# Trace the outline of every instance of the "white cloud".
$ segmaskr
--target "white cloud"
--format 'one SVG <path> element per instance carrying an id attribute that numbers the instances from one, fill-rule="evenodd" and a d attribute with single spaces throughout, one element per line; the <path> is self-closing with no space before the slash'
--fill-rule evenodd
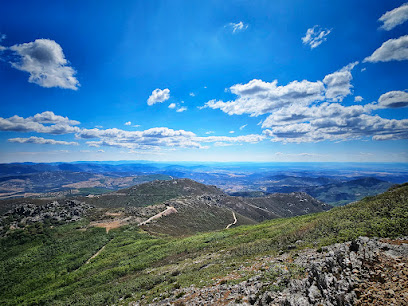
<path id="1" fill-rule="evenodd" d="M 236 132 L 232 130 L 228 132 L 230 133 L 231 134 L 235 133 Z"/>
<path id="2" fill-rule="evenodd" d="M 208 135 L 210 134 L 214 134 L 216 132 L 212 131 L 208 131 L 204 133 Z"/>
<path id="3" fill-rule="evenodd" d="M 104 153 L 105 151 L 101 149 L 96 152 L 100 153 Z"/>
<path id="4" fill-rule="evenodd" d="M 226 102 L 222 101 L 212 100 L 208 101 L 202 108 L 208 107 L 214 109 L 219 109 L 230 115 L 237 115 L 248 114 L 252 117 L 274 112 L 282 108 L 292 105 L 301 106 L 305 106 L 328 99 L 332 101 L 342 101 L 347 95 L 351 94 L 351 84 L 352 76 L 351 71 L 359 62 L 353 62 L 339 70 L 326 76 L 322 81 L 311 82 L 306 80 L 289 82 L 289 84 L 282 86 L 277 86 L 277 80 L 270 82 L 265 82 L 261 80 L 255 79 L 245 84 L 237 84 L 230 87 L 230 91 L 239 97 L 235 100 Z"/>
<path id="5" fill-rule="evenodd" d="M 309 45 L 311 49 L 313 49 L 317 47 L 322 43 L 327 40 L 327 36 L 331 33 L 331 29 L 324 29 L 320 27 L 317 24 L 313 27 L 308 29 L 304 37 L 301 38 L 304 45 Z"/>
<path id="6" fill-rule="evenodd" d="M 217 142 L 215 142 L 214 145 L 216 147 L 223 147 L 235 145 L 233 143 Z"/>
<path id="7" fill-rule="evenodd" d="M 383 29 L 388 31 L 401 24 L 408 20 L 408 3 L 406 3 L 401 5 L 401 6 L 390 11 L 388 11 L 379 18 L 379 21 L 384 23 L 381 27 Z"/>
<path id="8" fill-rule="evenodd" d="M 147 104 L 150 106 L 156 103 L 161 103 L 169 99 L 170 95 L 170 90 L 167 88 L 162 90 L 157 88 L 158 89 L 153 90 L 152 94 L 149 97 L 147 101 Z"/>
<path id="9" fill-rule="evenodd" d="M 380 48 L 374 51 L 374 53 L 370 56 L 365 58 L 363 62 L 374 62 L 372 63 L 380 62 L 397 61 L 408 60 L 408 35 L 400 37 L 396 39 L 390 39 L 383 43 Z"/>
<path id="10" fill-rule="evenodd" d="M 174 103 L 170 103 L 172 104 L 169 104 L 168 108 L 172 109 L 176 108 L 176 104 Z"/>
<path id="11" fill-rule="evenodd" d="M 408 92 L 402 91 L 390 91 L 380 96 L 378 103 L 380 108 L 396 108 L 407 107 L 408 105 Z"/>
<path id="12" fill-rule="evenodd" d="M 32 120 L 32 121 L 41 123 L 46 124 L 62 124 L 75 125 L 79 125 L 80 123 L 81 122 L 75 120 L 71 120 L 67 117 L 64 117 L 57 115 L 50 111 L 44 111 L 46 112 L 39 113 L 35 115 L 32 117 L 28 117 L 27 120 Z"/>
<path id="13" fill-rule="evenodd" d="M 0 117 L 0 131 L 30 132 L 44 133 L 53 134 L 63 134 L 74 133 L 78 132 L 81 128 L 73 126 L 79 124 L 79 122 L 75 120 L 71 120 L 66 117 L 58 116 L 52 112 L 46 111 L 48 112 L 39 113 L 32 117 L 23 118 L 16 115 L 9 118 L 4 118 Z M 45 125 L 50 124 L 52 125 Z"/>
<path id="14" fill-rule="evenodd" d="M 219 109 L 230 115 L 236 115 L 249 114 L 252 116 L 257 116 L 268 113 L 283 106 L 294 102 L 307 105 L 315 101 L 319 101 L 324 99 L 324 93 L 325 89 L 324 85 L 321 81 L 311 82 L 305 80 L 301 81 L 294 81 L 284 86 L 277 86 L 277 80 L 270 83 L 255 79 L 245 84 L 238 84 L 230 87 L 231 92 L 239 96 L 236 100 L 227 102 L 212 100 L 206 103 L 205 106 L 214 109 Z"/>
<path id="15" fill-rule="evenodd" d="M 325 94 L 326 98 L 330 99 L 334 101 L 342 101 L 347 95 L 351 94 L 351 88 L 353 87 L 351 84 L 352 76 L 351 71 L 359 62 L 354 62 L 344 67 L 340 70 L 333 73 L 325 76 L 323 82 L 326 86 L 326 92 Z"/>
<path id="16" fill-rule="evenodd" d="M 192 92 L 188 94 L 192 97 L 195 97 L 195 94 Z"/>
<path id="17" fill-rule="evenodd" d="M 361 96 L 355 96 L 354 101 L 355 102 L 362 102 L 363 101 L 363 97 Z"/>
<path id="18" fill-rule="evenodd" d="M 199 137 L 195 137 L 196 140 L 202 142 L 206 143 L 215 142 L 236 143 L 257 143 L 262 141 L 265 139 L 265 135 L 250 134 L 249 135 L 235 136 L 215 136 Z"/>
<path id="19" fill-rule="evenodd" d="M 77 90 L 80 85 L 78 81 L 74 76 L 76 72 L 69 64 L 60 45 L 54 41 L 49 39 L 38 39 L 32 42 L 14 45 L 6 49 L 14 52 L 15 58 L 10 61 L 13 68 L 30 73 L 28 81 L 47 88 L 58 87 L 68 89 Z"/>
<path id="20" fill-rule="evenodd" d="M 42 144 L 59 145 L 79 145 L 79 143 L 78 142 L 74 142 L 60 141 L 52 139 L 44 139 L 46 138 L 31 136 L 33 137 L 27 138 L 14 138 L 8 139 L 9 142 L 22 143 Z"/>
<path id="21" fill-rule="evenodd" d="M 408 119 L 399 120 L 382 118 L 371 113 L 379 108 L 387 108 L 404 107 L 408 105 L 407 100 L 408 93 L 400 91 L 390 92 L 381 96 L 378 102 L 345 106 L 340 103 L 347 96 L 351 94 L 352 69 L 359 63 L 355 62 L 337 71 L 326 76 L 322 81 L 310 82 L 305 80 L 301 81 L 294 81 L 285 86 L 277 86 L 277 81 L 269 83 L 261 80 L 253 80 L 245 84 L 238 84 L 230 87 L 231 92 L 237 95 L 237 99 L 227 102 L 212 100 L 206 103 L 205 107 L 221 110 L 230 115 L 238 115 L 247 114 L 251 116 L 257 116 L 265 114 L 269 114 L 267 118 L 260 122 L 263 132 L 263 136 L 275 142 L 295 142 L 344 141 L 356 139 L 366 139 L 370 137 L 374 140 L 408 139 Z M 357 96 L 355 102 L 361 102 L 363 97 Z M 222 139 L 216 140 L 223 143 Z"/>
<path id="22" fill-rule="evenodd" d="M 129 126 L 132 124 L 131 121 L 129 121 L 124 124 L 124 125 Z"/>
<path id="23" fill-rule="evenodd" d="M 244 125 L 243 125 L 238 129 L 242 130 L 248 125 L 246 124 Z"/>
<path id="24" fill-rule="evenodd" d="M 232 31 L 232 33 L 237 33 L 243 31 L 244 31 L 248 28 L 248 24 L 245 24 L 241 21 L 237 23 L 230 23 L 225 26 L 226 28 L 230 28 Z"/>
<path id="25" fill-rule="evenodd" d="M 4 34 L 2 33 L 0 33 L 0 34 L 0 43 L 8 37 Z"/>
<path id="26" fill-rule="evenodd" d="M 183 112 L 187 110 L 187 107 L 181 107 L 177 109 L 176 112 Z"/>

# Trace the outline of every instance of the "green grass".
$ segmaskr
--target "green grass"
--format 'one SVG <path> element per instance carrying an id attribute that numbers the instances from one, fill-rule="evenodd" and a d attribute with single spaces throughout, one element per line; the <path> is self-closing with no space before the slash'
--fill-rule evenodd
<path id="1" fill-rule="evenodd" d="M 175 238 L 167 236 L 152 236 L 131 225 L 105 233 L 104 229 L 91 228 L 84 232 L 78 230 L 85 222 L 60 226 L 54 228 L 38 225 L 32 226 L 24 230 L 17 230 L 7 237 L 0 239 L 0 304 L 5 305 L 67 305 L 95 305 L 118 304 L 120 297 L 124 299 L 121 303 L 139 299 L 143 295 L 148 296 L 150 300 L 160 294 L 164 297 L 171 294 L 175 289 L 192 285 L 201 286 L 211 284 L 233 271 L 240 265 L 245 265 L 260 256 L 285 251 L 298 240 L 304 241 L 297 248 L 312 246 L 317 247 L 337 242 L 342 242 L 356 238 L 361 235 L 385 237 L 408 235 L 408 186 L 402 186 L 379 196 L 367 198 L 357 203 L 333 209 L 327 212 L 291 218 L 277 219 L 255 225 L 242 226 L 225 230 L 199 234 L 183 238 Z M 104 245 L 103 251 L 88 264 L 84 263 Z M 251 275 L 242 275 L 243 279 Z"/>

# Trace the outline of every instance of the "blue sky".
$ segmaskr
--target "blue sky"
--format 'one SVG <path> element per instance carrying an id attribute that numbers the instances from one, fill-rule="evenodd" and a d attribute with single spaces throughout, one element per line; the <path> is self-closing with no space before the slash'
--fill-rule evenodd
<path id="1" fill-rule="evenodd" d="M 0 14 L 0 162 L 103 160 L 224 161 L 327 161 L 408 162 L 408 6 L 402 1 L 245 1 L 119 1 L 83 1 L 78 5 L 71 1 L 40 1 L 30 2 L 11 1 L 3 4 Z"/>

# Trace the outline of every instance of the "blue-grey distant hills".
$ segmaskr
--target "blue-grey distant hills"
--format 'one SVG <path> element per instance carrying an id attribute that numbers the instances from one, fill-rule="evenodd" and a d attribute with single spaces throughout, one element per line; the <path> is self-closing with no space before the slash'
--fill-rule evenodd
<path id="1" fill-rule="evenodd" d="M 230 195 L 248 197 L 258 197 L 276 193 L 304 192 L 330 205 L 342 205 L 373 195 L 383 192 L 395 183 L 401 183 L 408 180 L 408 168 L 407 164 L 320 163 L 187 163 L 152 162 L 140 161 L 134 162 L 125 161 L 117 162 L 36 163 L 24 163 L 0 164 L 0 199 L 20 197 L 59 197 L 108 193 L 120 189 L 155 180 L 170 180 L 174 178 L 188 178 L 207 185 L 214 185 Z"/>

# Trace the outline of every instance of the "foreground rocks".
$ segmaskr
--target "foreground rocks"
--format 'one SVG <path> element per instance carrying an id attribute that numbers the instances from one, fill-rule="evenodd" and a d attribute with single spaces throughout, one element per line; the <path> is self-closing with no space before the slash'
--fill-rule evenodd
<path id="1" fill-rule="evenodd" d="M 316 250 L 307 249 L 296 254 L 284 254 L 278 257 L 263 257 L 249 267 L 241 266 L 238 270 L 246 269 L 254 272 L 254 276 L 237 284 L 230 284 L 234 278 L 233 273 L 218 281 L 212 287 L 197 288 L 193 286 L 174 290 L 173 297 L 160 301 L 155 301 L 155 305 L 284 305 L 408 305 L 408 237 L 395 240 L 361 237 L 354 241 L 338 244 Z"/>

